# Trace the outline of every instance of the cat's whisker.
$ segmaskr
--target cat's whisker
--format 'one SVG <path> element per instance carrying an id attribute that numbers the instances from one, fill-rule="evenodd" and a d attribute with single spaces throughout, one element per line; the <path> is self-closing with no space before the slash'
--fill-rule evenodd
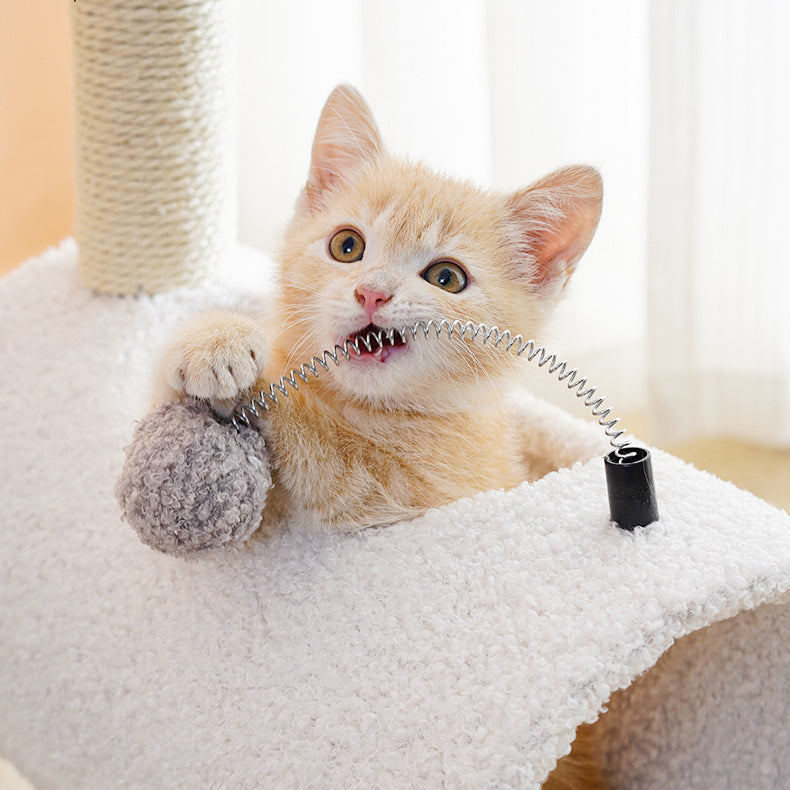
<path id="1" fill-rule="evenodd" d="M 289 286 L 291 291 L 296 295 L 312 297 L 311 296 L 321 295 L 325 293 L 325 284 L 323 288 L 321 283 L 301 283 L 297 285 L 292 284 Z"/>
<path id="2" fill-rule="evenodd" d="M 442 377 L 447 386 L 451 387 L 458 397 L 468 400 L 470 391 L 474 400 L 484 395 L 488 399 L 494 397 L 501 406 L 503 397 L 495 383 L 498 378 L 497 373 L 502 363 L 502 351 L 489 344 L 466 339 L 464 342 L 453 344 L 451 348 L 443 346 L 439 355 L 443 364 L 436 368 L 442 371 Z M 466 372 L 463 381 L 459 380 L 457 367 L 461 368 Z M 493 362 L 488 367 L 485 362 Z M 453 355 L 448 361 L 448 354 Z"/>
<path id="3" fill-rule="evenodd" d="M 304 350 L 313 345 L 311 334 L 306 329 L 290 347 L 284 361 L 286 369 L 296 367 L 300 362 L 304 361 L 306 354 Z"/>
<path id="4" fill-rule="evenodd" d="M 478 366 L 473 363 L 474 353 L 465 354 L 460 352 L 459 357 L 466 367 L 469 372 L 477 390 L 480 391 L 484 385 L 481 380 L 481 373 Z M 468 349 L 473 352 L 472 348 Z"/>

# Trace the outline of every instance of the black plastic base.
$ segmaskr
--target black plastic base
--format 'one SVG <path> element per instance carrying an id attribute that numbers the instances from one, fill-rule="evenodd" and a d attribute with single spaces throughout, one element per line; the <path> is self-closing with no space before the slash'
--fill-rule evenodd
<path id="1" fill-rule="evenodd" d="M 631 530 L 639 526 L 645 526 L 658 520 L 659 516 L 649 451 L 640 447 L 626 446 L 620 450 L 610 452 L 604 459 L 611 519 L 624 529 Z"/>

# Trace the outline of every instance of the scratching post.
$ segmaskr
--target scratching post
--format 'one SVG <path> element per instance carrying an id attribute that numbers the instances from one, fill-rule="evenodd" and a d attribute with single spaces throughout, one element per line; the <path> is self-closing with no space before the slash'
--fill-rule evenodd
<path id="1" fill-rule="evenodd" d="M 161 0 L 157 3 L 123 0 L 76 0 L 71 4 L 76 112 L 77 205 L 77 235 L 80 247 L 80 274 L 86 286 L 109 293 L 157 292 L 181 285 L 196 284 L 215 271 L 235 238 L 236 195 L 235 88 L 233 61 L 234 7 L 233 0 Z"/>

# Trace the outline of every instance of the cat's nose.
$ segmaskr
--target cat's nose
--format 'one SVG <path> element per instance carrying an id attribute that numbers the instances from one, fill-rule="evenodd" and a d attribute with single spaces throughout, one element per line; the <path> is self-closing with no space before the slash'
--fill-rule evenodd
<path id="1" fill-rule="evenodd" d="M 374 314 L 379 307 L 391 299 L 393 295 L 367 285 L 361 285 L 356 288 L 354 293 L 357 301 L 366 311 L 371 322 Z"/>

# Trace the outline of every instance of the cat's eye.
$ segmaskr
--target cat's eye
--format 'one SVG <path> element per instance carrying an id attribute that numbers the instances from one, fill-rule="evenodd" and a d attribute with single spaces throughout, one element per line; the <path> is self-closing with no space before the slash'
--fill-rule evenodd
<path id="1" fill-rule="evenodd" d="M 468 282 L 467 275 L 463 268 L 455 262 L 449 261 L 441 261 L 431 264 L 421 275 L 428 283 L 451 293 L 458 293 L 466 288 Z"/>
<path id="2" fill-rule="evenodd" d="M 361 260 L 364 254 L 365 244 L 363 237 L 357 231 L 350 229 L 343 229 L 334 234 L 329 243 L 329 252 L 332 258 L 340 262 L 349 263 Z"/>

